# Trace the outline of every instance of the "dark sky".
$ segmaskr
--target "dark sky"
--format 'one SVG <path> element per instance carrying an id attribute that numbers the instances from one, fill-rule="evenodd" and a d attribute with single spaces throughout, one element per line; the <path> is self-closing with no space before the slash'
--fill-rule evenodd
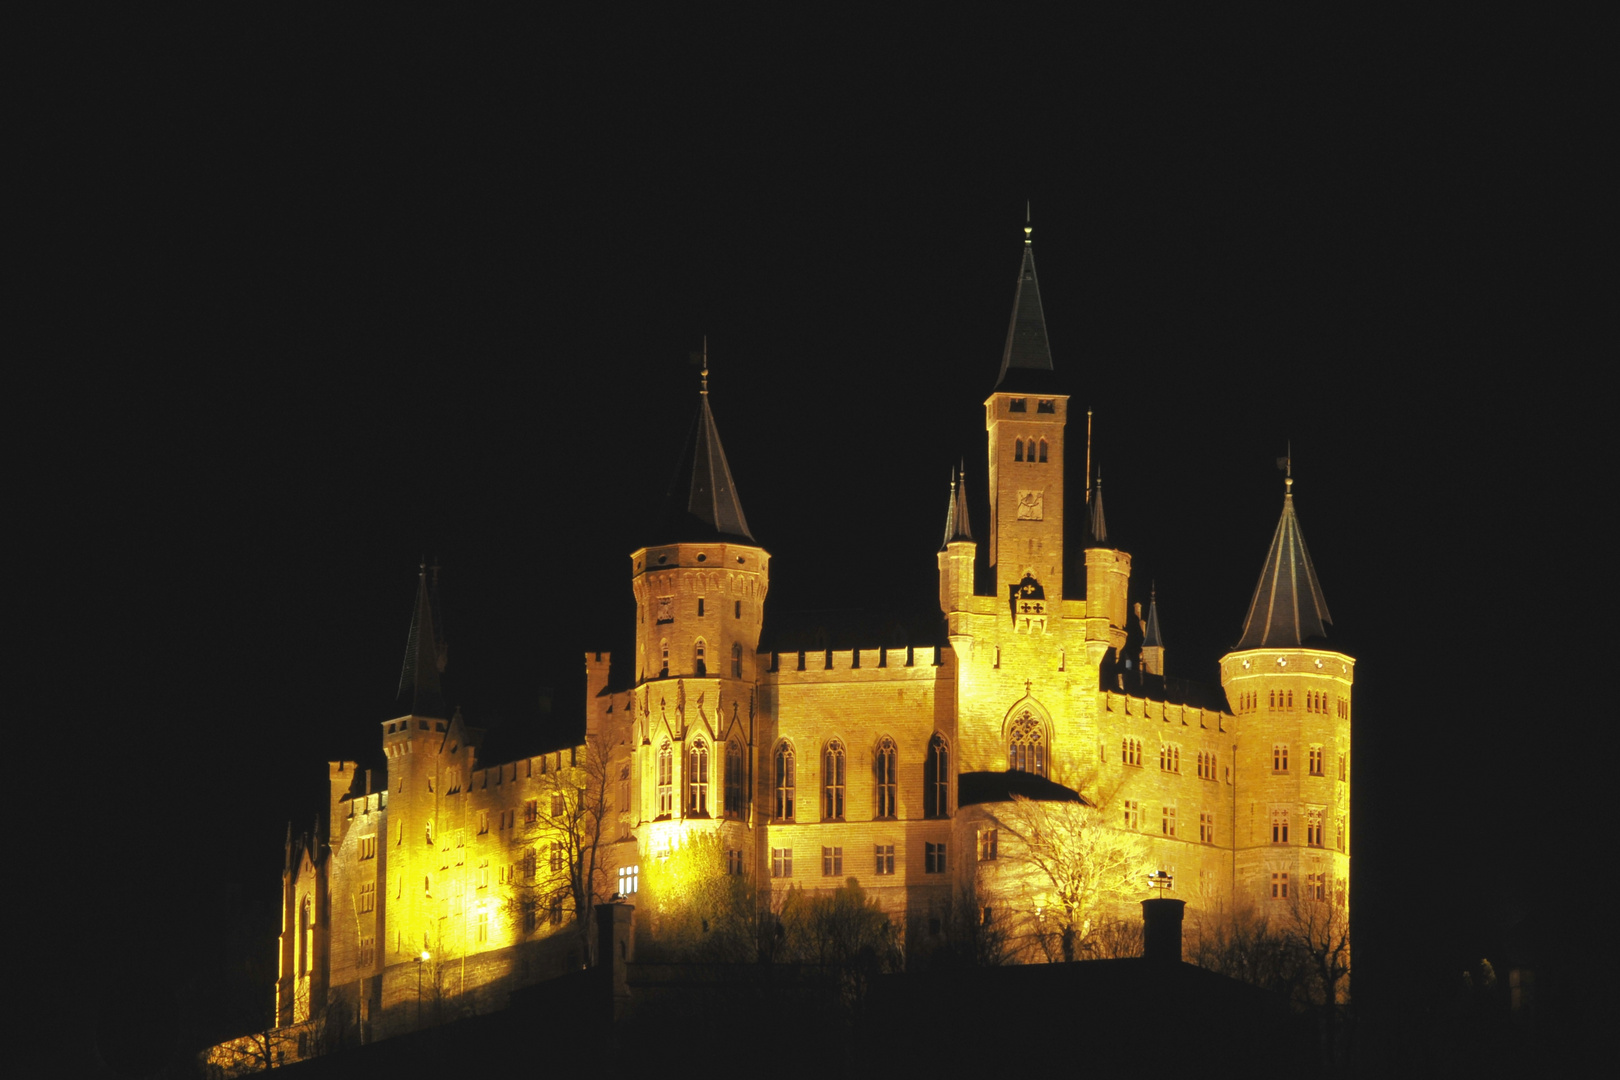
<path id="1" fill-rule="evenodd" d="M 579 722 L 583 650 L 627 647 L 633 614 L 627 574 L 697 400 L 690 354 L 709 335 L 714 409 L 751 526 L 773 559 L 773 606 L 931 599 L 950 466 L 964 457 L 984 529 L 982 404 L 1000 362 L 1028 199 L 1052 349 L 1078 416 L 1093 408 L 1111 531 L 1136 560 L 1135 588 L 1157 580 L 1172 673 L 1214 680 L 1216 659 L 1235 639 L 1282 501 L 1275 460 L 1292 440 L 1298 508 L 1343 647 L 1357 656 L 1356 890 L 1367 964 L 1390 972 L 1454 913 L 1461 938 L 1544 904 L 1575 847 L 1554 778 L 1589 734 L 1590 667 L 1609 654 L 1612 571 L 1599 560 L 1595 369 L 1613 349 L 1598 193 L 1596 68 L 1577 28 L 1538 23 L 1183 22 L 1162 14 L 1097 26 L 1043 26 L 925 12 L 885 25 L 796 16 L 500 26 L 262 10 L 158 21 L 145 12 L 58 28 L 59 63 L 36 89 L 40 322 L 21 396 L 33 448 L 19 470 L 32 538 L 49 739 L 34 752 L 56 772 L 100 777 L 98 803 L 137 826 L 103 853 L 130 899 L 95 909 L 111 948 L 140 958 L 152 925 L 170 925 L 180 955 L 209 955 L 203 912 L 273 898 L 284 829 L 321 809 L 325 759 L 374 752 L 398 676 L 419 555 L 441 560 L 454 694 L 472 718 L 517 741 L 560 737 Z M 541 718 L 541 688 L 553 688 L 561 717 Z"/>

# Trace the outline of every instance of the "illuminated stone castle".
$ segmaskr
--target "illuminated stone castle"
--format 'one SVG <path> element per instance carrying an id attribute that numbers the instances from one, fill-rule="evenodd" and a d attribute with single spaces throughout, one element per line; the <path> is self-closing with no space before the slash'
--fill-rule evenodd
<path id="1" fill-rule="evenodd" d="M 925 621 L 766 619 L 771 555 L 754 539 L 722 448 L 705 381 L 671 509 L 629 559 L 637 622 L 634 655 L 587 654 L 586 743 L 539 756 L 489 765 L 478 759 L 479 732 L 446 707 L 439 679 L 443 658 L 430 579 L 422 576 L 396 717 L 381 723 L 386 776 L 333 762 L 328 825 L 287 847 L 277 1023 L 296 1026 L 332 1004 L 374 1037 L 410 1024 L 427 996 L 472 995 L 489 1008 L 508 987 L 581 962 L 582 936 L 569 931 L 575 907 L 617 892 L 633 897 L 645 864 L 702 833 L 725 858 L 714 872 L 748 875 L 774 889 L 832 887 L 852 878 L 918 934 L 970 883 L 987 908 L 1005 902 L 1006 838 L 996 836 L 993 810 L 1015 796 L 1089 801 L 1109 827 L 1143 837 L 1143 874 L 1163 869 L 1193 908 L 1299 899 L 1348 903 L 1352 659 L 1324 643 L 1329 614 L 1298 525 L 1288 478 L 1280 518 L 1236 648 L 1221 659 L 1218 686 L 1170 677 L 1156 603 L 1132 603 L 1130 554 L 1110 545 L 1099 487 L 1065 477 L 1070 399 L 1056 389 L 1028 230 L 1007 342 L 986 408 L 989 519 L 977 535 L 968 515 L 968 473 L 953 481 L 939 552 L 938 610 Z M 599 789 L 609 802 L 595 868 L 583 867 L 575 799 Z"/>

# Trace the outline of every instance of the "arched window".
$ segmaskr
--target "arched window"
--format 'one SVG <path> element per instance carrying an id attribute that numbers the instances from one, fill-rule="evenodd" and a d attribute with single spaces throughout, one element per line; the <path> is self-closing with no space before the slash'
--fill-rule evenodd
<path id="1" fill-rule="evenodd" d="M 1046 758 L 1043 733 L 1039 721 L 1026 710 L 1012 725 L 1008 751 L 1009 770 L 1027 772 L 1042 776 L 1046 776 Z"/>
<path id="2" fill-rule="evenodd" d="M 706 643 L 700 638 L 695 642 L 694 653 L 694 673 L 696 677 L 706 677 Z"/>
<path id="3" fill-rule="evenodd" d="M 686 811 L 689 816 L 708 816 L 709 749 L 704 741 L 700 738 L 693 743 L 689 750 L 686 777 L 687 794 Z"/>
<path id="4" fill-rule="evenodd" d="M 659 749 L 657 761 L 657 799 L 658 817 L 667 818 L 672 815 L 673 803 L 672 768 L 672 753 L 670 743 L 666 740 Z"/>
<path id="5" fill-rule="evenodd" d="M 1039 462 L 1044 463 L 1048 461 L 1048 445 L 1045 439 L 1041 438 L 1038 445 Z"/>
<path id="6" fill-rule="evenodd" d="M 824 756 L 823 787 L 823 820 L 842 820 L 845 815 L 845 775 L 846 755 L 843 745 L 836 739 L 827 744 Z"/>
<path id="7" fill-rule="evenodd" d="M 949 815 L 949 749 L 942 736 L 935 732 L 929 743 L 924 766 L 924 813 L 926 817 L 943 818 Z"/>
<path id="8" fill-rule="evenodd" d="M 793 821 L 795 813 L 795 758 L 794 751 L 788 743 L 784 742 L 777 745 L 774 757 L 775 819 L 781 821 Z"/>
<path id="9" fill-rule="evenodd" d="M 742 648 L 740 643 L 734 643 L 731 650 L 731 657 L 732 677 L 740 679 L 742 676 Z"/>
<path id="10" fill-rule="evenodd" d="M 742 817 L 744 800 L 745 781 L 741 743 L 734 739 L 726 743 L 724 770 L 724 815 L 728 818 L 738 819 Z"/>
<path id="11" fill-rule="evenodd" d="M 874 765 L 876 784 L 876 818 L 892 818 L 896 816 L 897 809 L 896 792 L 896 749 L 893 740 L 885 736 L 879 743 L 875 753 Z"/>
<path id="12" fill-rule="evenodd" d="M 306 895 L 302 902 L 300 910 L 299 939 L 299 954 L 297 970 L 299 976 L 308 975 L 311 964 L 312 927 L 310 898 Z"/>
<path id="13" fill-rule="evenodd" d="M 1024 461 L 1024 444 L 1022 438 L 1015 440 L 1015 461 L 1020 462 Z"/>
<path id="14" fill-rule="evenodd" d="M 660 645 L 661 662 L 660 677 L 667 677 L 669 674 L 669 645 L 667 639 L 662 639 Z"/>

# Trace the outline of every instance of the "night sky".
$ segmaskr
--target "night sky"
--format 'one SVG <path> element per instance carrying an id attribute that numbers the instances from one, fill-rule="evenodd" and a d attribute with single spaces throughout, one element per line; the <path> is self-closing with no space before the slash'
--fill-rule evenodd
<path id="1" fill-rule="evenodd" d="M 1595 688 L 1613 652 L 1611 565 L 1601 559 L 1597 365 L 1612 364 L 1612 248 L 1599 237 L 1597 69 L 1576 28 L 1543 24 L 1185 23 L 1164 14 L 1085 28 L 956 19 L 924 8 L 887 25 L 796 15 L 511 25 L 263 10 L 162 22 L 145 12 L 60 28 L 61 60 L 38 90 L 37 331 L 24 339 L 22 529 L 40 548 L 17 573 L 42 603 L 28 632 L 43 653 L 31 759 L 109 815 L 95 873 L 117 889 L 70 890 L 126 985 L 200 986 L 235 920 L 272 934 L 283 834 L 323 810 L 325 760 L 375 754 L 394 699 L 420 557 L 440 562 L 452 698 L 510 747 L 565 739 L 582 726 L 582 652 L 630 647 L 629 555 L 647 536 L 698 399 L 692 353 L 708 335 L 713 407 L 750 526 L 773 557 L 771 607 L 930 605 L 951 466 L 966 459 L 975 530 L 986 529 L 983 411 L 1005 340 L 1028 199 L 1052 353 L 1071 396 L 1069 485 L 1082 482 L 1085 410 L 1092 408 L 1111 536 L 1135 557 L 1134 590 L 1156 580 L 1171 674 L 1208 680 L 1236 637 L 1283 500 L 1276 460 L 1292 442 L 1297 510 L 1334 619 L 1332 642 L 1356 656 L 1355 906 L 1368 994 L 1486 944 L 1517 919 L 1550 920 L 1579 863 L 1580 802 L 1555 784 L 1572 757 L 1596 752 Z"/>

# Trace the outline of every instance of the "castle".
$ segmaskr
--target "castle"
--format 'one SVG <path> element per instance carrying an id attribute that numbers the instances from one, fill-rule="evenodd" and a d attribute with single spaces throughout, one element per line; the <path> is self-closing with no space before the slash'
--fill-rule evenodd
<path id="1" fill-rule="evenodd" d="M 586 742 L 513 762 L 480 761 L 480 732 L 447 705 L 440 680 L 444 657 L 429 574 L 420 580 L 395 716 L 380 723 L 385 774 L 333 761 L 326 824 L 286 846 L 276 1025 L 290 1029 L 335 1014 L 367 1040 L 420 1023 L 424 1000 L 468 994 L 491 1006 L 505 989 L 585 961 L 573 912 L 615 892 L 634 901 L 644 866 L 701 834 L 725 857 L 713 872 L 747 875 L 774 891 L 838 885 L 853 877 L 895 917 L 925 921 L 969 882 L 989 910 L 1013 902 L 994 811 L 1016 796 L 1089 802 L 1108 828 L 1140 838 L 1141 873 L 1167 872 L 1174 895 L 1193 905 L 1269 904 L 1300 898 L 1347 905 L 1352 659 L 1324 643 L 1329 614 L 1295 516 L 1290 475 L 1279 520 L 1236 647 L 1221 659 L 1218 687 L 1170 677 L 1156 602 L 1131 602 L 1131 555 L 1110 545 L 1100 486 L 1064 476 L 1071 402 L 1057 389 L 1027 228 L 1006 347 L 985 408 L 989 518 L 979 535 L 968 517 L 968 472 L 953 479 L 938 553 L 938 610 L 926 625 L 878 616 L 845 624 L 766 620 L 771 556 L 754 538 L 723 452 L 705 378 L 670 512 L 629 557 L 637 624 L 633 656 L 587 653 Z"/>

